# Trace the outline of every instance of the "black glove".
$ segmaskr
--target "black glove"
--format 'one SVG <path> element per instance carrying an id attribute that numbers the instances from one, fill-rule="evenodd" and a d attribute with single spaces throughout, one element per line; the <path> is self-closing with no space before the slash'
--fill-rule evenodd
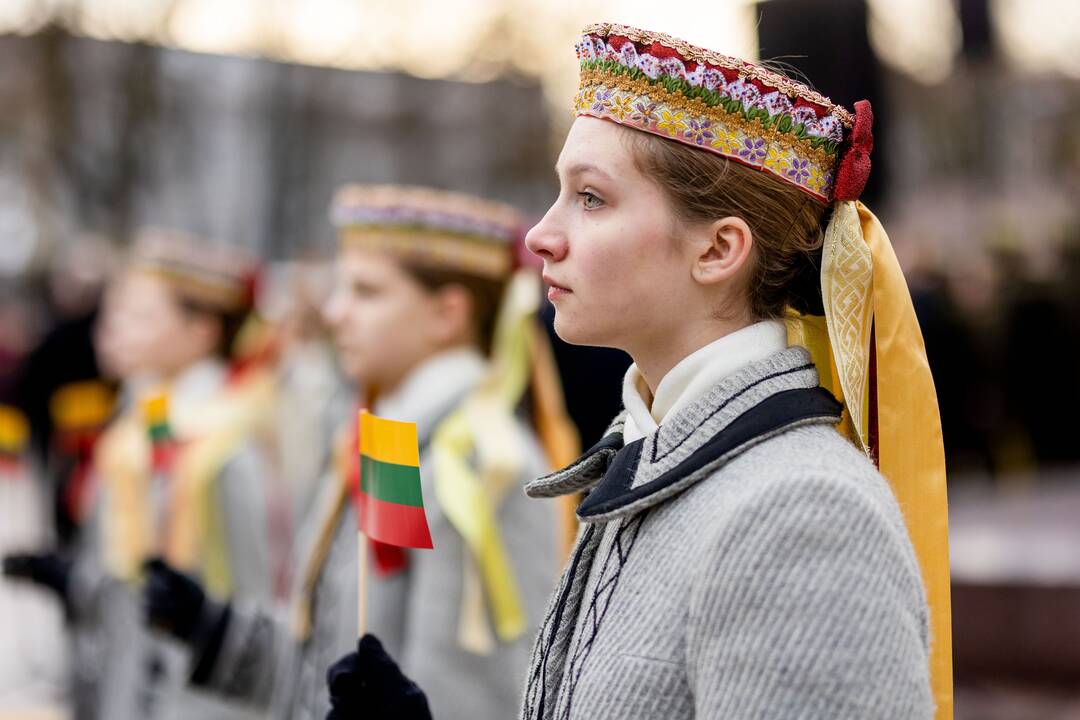
<path id="1" fill-rule="evenodd" d="M 432 720 L 426 697 L 419 687 L 406 677 L 375 636 L 366 633 L 359 641 L 357 652 L 345 655 L 326 671 L 332 709 L 325 720 L 356 720 L 360 718 L 380 719 L 393 717 L 399 720 Z"/>
<path id="2" fill-rule="evenodd" d="M 196 580 L 174 569 L 160 558 L 153 558 L 144 564 L 145 581 L 143 589 L 143 609 L 149 626 L 167 632 L 179 640 L 191 644 L 204 624 L 219 616 L 223 610 L 223 606 L 207 597 L 202 587 Z"/>
<path id="3" fill-rule="evenodd" d="M 66 607 L 68 603 L 68 591 L 72 565 L 72 561 L 53 552 L 37 554 L 14 554 L 3 557 L 3 575 L 10 578 L 26 580 L 50 589 L 59 597 Z"/>

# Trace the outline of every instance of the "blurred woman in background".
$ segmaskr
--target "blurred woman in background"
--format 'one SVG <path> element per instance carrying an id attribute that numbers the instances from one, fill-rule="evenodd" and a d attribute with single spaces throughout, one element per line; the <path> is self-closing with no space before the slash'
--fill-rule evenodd
<path id="1" fill-rule="evenodd" d="M 341 370 L 362 388 L 366 405 L 378 416 L 417 423 L 423 500 L 435 549 L 410 551 L 371 541 L 363 548 L 373 569 L 367 583 L 367 624 L 413 675 L 422 679 L 447 720 L 506 717 L 515 713 L 531 640 L 557 572 L 558 524 L 554 508 L 529 502 L 522 491 L 525 482 L 550 466 L 532 423 L 521 415 L 525 403 L 542 418 L 538 425 L 561 428 L 563 448 L 568 441 L 557 382 L 526 398 L 530 376 L 555 380 L 534 317 L 540 287 L 534 271 L 515 275 L 516 253 L 523 229 L 519 212 L 503 204 L 434 189 L 396 186 L 347 186 L 338 193 L 331 212 L 341 240 L 335 288 L 324 314 L 333 331 Z M 273 717 L 322 719 L 331 705 L 324 679 L 327 665 L 355 645 L 358 632 L 358 550 L 355 515 L 347 498 L 357 475 L 356 426 L 350 422 L 339 440 L 335 469 L 325 480 L 299 538 L 296 579 L 289 615 L 270 615 L 237 602 L 225 605 L 206 601 L 198 585 L 166 567 L 158 573 L 160 592 L 148 594 L 151 612 L 166 616 L 173 611 L 170 597 L 189 597 L 205 619 L 206 641 L 198 645 L 195 683 L 269 708 Z M 373 706 L 364 710 L 373 717 L 391 717 Z"/>
<path id="2" fill-rule="evenodd" d="M 186 689 L 188 654 L 146 633 L 139 595 L 145 562 L 157 556 L 202 578 L 209 591 L 221 597 L 236 596 L 269 605 L 273 587 L 269 509 L 274 477 L 260 447 L 261 422 L 273 408 L 273 387 L 267 375 L 256 371 L 242 372 L 232 363 L 234 347 L 252 308 L 254 266 L 243 257 L 193 237 L 171 231 L 151 230 L 137 236 L 129 263 L 109 291 L 98 332 L 99 355 L 123 380 L 124 406 L 98 444 L 95 455 L 92 515 L 75 559 L 51 553 L 6 557 L 4 571 L 55 590 L 68 612 L 75 635 L 74 707 L 79 718 L 238 717 L 241 713 L 212 698 L 201 698 Z M 180 619 L 167 629 L 184 636 L 194 631 L 194 623 Z"/>

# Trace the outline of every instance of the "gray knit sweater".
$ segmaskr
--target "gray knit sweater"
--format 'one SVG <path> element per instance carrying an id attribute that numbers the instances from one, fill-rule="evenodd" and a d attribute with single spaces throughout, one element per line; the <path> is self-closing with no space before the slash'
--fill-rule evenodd
<path id="1" fill-rule="evenodd" d="M 817 374 L 803 348 L 790 348 L 744 368 L 641 440 L 623 447 L 619 419 L 602 442 L 569 468 L 531 483 L 528 493 L 542 498 L 590 488 L 578 514 L 585 523 L 535 646 L 521 717 L 530 720 L 666 718 L 917 720 L 933 716 L 928 667 L 928 610 L 919 570 L 899 509 L 887 483 L 869 461 L 834 430 L 839 409 L 818 386 Z"/>

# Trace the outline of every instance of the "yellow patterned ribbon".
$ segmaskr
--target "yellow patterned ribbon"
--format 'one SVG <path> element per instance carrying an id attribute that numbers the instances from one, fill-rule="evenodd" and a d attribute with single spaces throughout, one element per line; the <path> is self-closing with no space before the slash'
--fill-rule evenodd
<path id="1" fill-rule="evenodd" d="M 788 319 L 789 342 L 807 347 L 817 365 L 822 384 L 845 403 L 845 416 L 840 429 L 875 457 L 900 506 L 920 566 L 930 608 L 931 641 L 930 670 L 937 720 L 949 720 L 953 714 L 951 640 L 951 610 L 946 479 L 941 426 L 935 390 L 920 329 L 903 274 L 885 231 L 875 216 L 860 202 L 837 202 L 826 234 L 821 279 L 826 319 L 791 314 Z M 870 448 L 870 418 L 876 418 L 876 440 Z M 871 352 L 875 353 L 876 376 L 869 374 Z M 875 407 L 869 405 L 871 382 L 875 391 Z"/>
<path id="2" fill-rule="evenodd" d="M 826 231 L 822 256 L 821 287 L 829 340 L 837 373 L 858 444 L 865 452 L 869 447 L 868 397 L 869 355 L 874 312 L 873 280 L 874 270 L 870 247 L 863 239 L 854 202 L 836 202 L 832 220 Z"/>
<path id="3" fill-rule="evenodd" d="M 789 308 L 786 319 L 787 331 L 787 341 L 789 346 L 799 345 L 807 349 L 818 371 L 820 385 L 831 392 L 843 406 L 841 420 L 837 429 L 854 444 L 858 445 L 859 441 L 846 406 L 843 391 L 831 346 L 825 316 L 803 315 Z"/>

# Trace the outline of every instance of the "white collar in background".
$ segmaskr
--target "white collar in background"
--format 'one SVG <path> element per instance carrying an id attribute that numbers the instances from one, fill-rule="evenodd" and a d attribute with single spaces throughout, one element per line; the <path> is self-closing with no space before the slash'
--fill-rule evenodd
<path id="1" fill-rule="evenodd" d="M 457 348 L 440 353 L 422 362 L 407 375 L 405 379 L 394 392 L 377 400 L 373 412 L 384 418 L 417 423 L 419 436 L 422 440 L 430 430 L 429 424 L 440 419 L 451 404 L 483 379 L 488 369 L 488 364 L 480 352 L 472 348 Z"/>
<path id="2" fill-rule="evenodd" d="M 226 384 L 228 369 L 224 361 L 214 356 L 196 361 L 176 375 L 171 382 L 163 382 L 158 375 L 144 374 L 126 378 L 122 385 L 119 406 L 124 413 L 136 413 L 135 417 L 141 418 L 142 409 L 139 404 L 151 394 L 163 391 L 168 393 L 168 422 L 173 432 L 180 436 L 185 436 L 193 430 L 198 429 L 205 418 L 205 406 L 222 392 Z"/>
<path id="3" fill-rule="evenodd" d="M 666 419 L 700 398 L 712 387 L 744 366 L 762 359 L 787 347 L 787 335 L 785 323 L 780 320 L 770 320 L 756 323 L 713 341 L 682 359 L 662 378 L 650 404 L 648 387 L 635 363 L 628 368 L 623 384 L 623 401 L 627 416 L 623 431 L 624 443 L 630 443 L 655 431 Z"/>

